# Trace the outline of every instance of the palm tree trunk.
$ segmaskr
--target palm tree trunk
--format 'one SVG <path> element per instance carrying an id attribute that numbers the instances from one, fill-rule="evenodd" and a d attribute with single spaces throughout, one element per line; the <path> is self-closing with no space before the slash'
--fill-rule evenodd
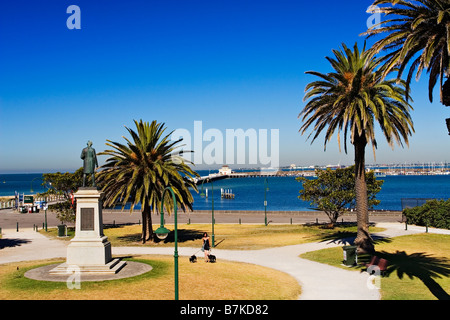
<path id="1" fill-rule="evenodd" d="M 356 203 L 357 225 L 357 236 L 354 243 L 358 248 L 357 249 L 358 253 L 374 253 L 374 248 L 373 243 L 368 230 L 369 225 L 368 214 L 368 208 L 367 187 L 365 177 L 365 146 L 368 145 L 364 133 L 360 136 L 355 137 L 354 145 L 355 151 L 355 183 Z"/>
<path id="2" fill-rule="evenodd" d="M 150 206 L 146 204 L 143 208 L 142 213 L 142 243 L 145 244 L 147 240 L 148 241 L 152 241 L 153 239 L 153 231 L 151 215 L 151 211 Z"/>
<path id="3" fill-rule="evenodd" d="M 450 78 L 448 78 L 445 82 L 441 89 L 441 102 L 446 106 L 450 106 Z"/>

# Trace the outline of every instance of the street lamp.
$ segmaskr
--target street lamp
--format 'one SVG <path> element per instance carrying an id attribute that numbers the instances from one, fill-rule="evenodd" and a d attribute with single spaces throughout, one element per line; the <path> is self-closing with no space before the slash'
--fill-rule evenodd
<path id="1" fill-rule="evenodd" d="M 205 196 L 204 189 L 203 188 L 204 180 L 202 180 L 201 191 L 200 195 L 201 197 Z"/>
<path id="2" fill-rule="evenodd" d="M 264 199 L 265 215 L 265 226 L 269 225 L 268 224 L 267 219 L 267 205 L 266 194 L 269 189 L 268 186 L 268 178 L 266 177 L 264 181 Z"/>
<path id="3" fill-rule="evenodd" d="M 209 178 L 207 178 L 209 184 L 210 183 L 211 183 L 211 187 L 212 189 L 211 193 L 212 203 L 212 246 L 214 249 L 215 245 L 215 241 L 214 226 L 215 223 L 214 218 L 214 205 L 213 188 L 213 181 Z M 204 196 L 205 195 L 203 192 L 203 182 L 206 180 L 203 180 L 202 185 L 202 191 L 200 195 L 200 196 Z"/>
<path id="4" fill-rule="evenodd" d="M 30 183 L 30 191 L 31 193 L 34 192 L 32 185 L 34 180 L 39 179 L 43 180 L 42 179 L 42 177 L 36 177 L 32 179 Z"/>
<path id="5" fill-rule="evenodd" d="M 44 227 L 46 232 L 48 231 L 47 224 L 47 205 L 45 205 L 44 208 L 45 214 L 45 218 Z M 30 192 L 34 192 L 32 185 L 33 181 L 37 179 L 41 179 L 43 182 L 42 177 L 35 177 L 35 178 L 31 180 L 30 187 Z M 49 183 L 50 187 L 46 185 L 47 191 L 49 190 L 51 186 L 51 182 Z"/>
<path id="6" fill-rule="evenodd" d="M 175 244 L 174 255 L 175 291 L 175 300 L 179 300 L 178 272 L 178 248 L 177 225 L 177 204 L 176 200 L 175 195 L 171 187 L 166 187 L 163 192 L 161 203 L 161 220 L 160 227 L 154 232 L 159 239 L 164 240 L 168 235 L 170 231 L 164 227 L 164 196 L 167 190 L 171 193 L 174 207 L 174 234 Z"/>
<path id="7" fill-rule="evenodd" d="M 209 179 L 208 180 L 211 184 L 211 189 L 212 189 L 211 193 L 212 205 L 212 245 L 213 249 L 215 246 L 215 242 L 214 225 L 215 224 L 214 217 L 214 197 L 213 190 L 214 192 L 213 185 L 213 181 Z"/>

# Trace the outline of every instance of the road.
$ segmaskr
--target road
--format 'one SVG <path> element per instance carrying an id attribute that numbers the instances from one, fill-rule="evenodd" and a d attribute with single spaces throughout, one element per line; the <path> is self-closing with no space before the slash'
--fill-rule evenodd
<path id="1" fill-rule="evenodd" d="M 22 214 L 10 209 L 2 209 L 0 212 L 0 228 L 5 229 L 12 229 L 16 228 L 18 223 L 19 228 L 32 228 L 36 225 L 41 229 L 46 218 L 43 209 L 38 213 L 26 213 Z M 298 211 L 288 212 L 284 211 L 274 212 L 268 211 L 267 215 L 269 223 L 301 224 L 318 222 L 323 223 L 330 222 L 325 213 L 313 211 Z M 214 211 L 215 223 L 264 223 L 264 211 Z M 112 210 L 103 210 L 103 224 L 138 224 L 142 219 L 141 212 L 137 211 L 132 213 L 128 211 Z M 212 216 L 210 211 L 201 211 L 186 213 L 178 211 L 178 223 L 211 223 Z M 369 213 L 369 221 L 375 223 L 384 222 L 402 222 L 402 217 L 401 212 L 384 212 L 382 213 Z M 48 227 L 55 227 L 61 223 L 56 217 L 56 213 L 48 211 L 47 216 L 47 221 Z M 338 221 L 351 222 L 356 222 L 356 214 L 346 214 Z M 153 224 L 158 224 L 161 216 L 152 214 Z M 173 223 L 173 215 L 165 215 L 166 223 Z M 70 226 L 74 224 L 67 223 Z"/>

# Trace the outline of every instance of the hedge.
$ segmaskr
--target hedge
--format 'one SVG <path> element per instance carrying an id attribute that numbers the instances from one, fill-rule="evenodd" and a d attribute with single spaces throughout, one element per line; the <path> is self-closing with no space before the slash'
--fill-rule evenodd
<path id="1" fill-rule="evenodd" d="M 407 219 L 408 224 L 412 224 L 422 226 L 426 226 L 439 228 L 450 229 L 450 199 L 446 200 L 428 200 L 424 205 L 412 208 L 404 209 L 403 212 Z"/>

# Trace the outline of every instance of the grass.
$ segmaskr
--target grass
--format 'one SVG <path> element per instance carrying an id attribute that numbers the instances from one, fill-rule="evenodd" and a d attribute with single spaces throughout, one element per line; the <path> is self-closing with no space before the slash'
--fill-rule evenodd
<path id="1" fill-rule="evenodd" d="M 251 224 L 215 224 L 214 228 L 216 247 L 222 249 L 247 250 L 253 250 L 305 243 L 317 241 L 339 239 L 356 235 L 356 226 L 350 225 L 340 225 L 333 229 L 328 229 L 321 226 L 287 225 L 269 224 L 268 226 Z M 104 228 L 104 233 L 113 246 L 173 246 L 174 242 L 174 232 L 172 231 L 165 241 L 141 243 L 141 226 L 137 225 L 125 225 L 120 226 Z M 211 224 L 178 224 L 178 245 L 188 247 L 201 247 L 202 243 L 201 239 L 204 232 L 208 232 L 211 238 Z M 57 237 L 57 229 L 49 229 L 48 233 L 41 230 L 40 232 L 49 236 Z M 61 239 L 70 240 L 73 235 L 73 229 L 69 228 L 68 233 L 69 237 Z M 371 227 L 370 232 L 377 232 L 383 229 Z M 173 225 L 165 225 L 169 229 L 173 231 Z"/>
<path id="2" fill-rule="evenodd" d="M 426 233 L 385 239 L 376 239 L 376 249 L 379 255 L 387 259 L 390 263 L 386 275 L 381 280 L 380 292 L 383 300 L 411 300 L 448 299 L 450 290 L 450 235 L 442 235 Z M 252 265 L 222 261 L 216 264 L 206 264 L 201 261 L 192 265 L 186 259 L 180 258 L 180 298 L 188 299 L 295 299 L 301 291 L 296 280 L 285 274 L 271 269 Z M 25 262 L 0 266 L 0 299 L 89 299 L 92 293 L 98 299 L 173 299 L 173 290 L 166 290 L 173 287 L 172 257 L 150 257 L 144 257 L 154 268 L 150 275 L 123 280 L 117 280 L 93 284 L 83 283 L 83 290 L 73 291 L 66 289 L 64 284 L 39 283 L 34 280 L 23 279 L 22 269 L 36 266 L 36 262 L 30 263 Z M 218 248 L 248 250 L 304 243 L 315 241 L 340 241 L 344 238 L 356 236 L 356 226 L 343 225 L 330 229 L 314 226 L 272 224 L 268 226 L 244 224 L 215 224 L 216 244 Z M 173 246 L 173 231 L 165 242 L 140 244 L 140 225 L 125 225 L 105 228 L 104 232 L 114 246 Z M 342 265 L 343 254 L 341 246 L 302 254 L 301 257 L 341 268 L 364 272 L 362 267 L 349 268 Z M 180 224 L 179 229 L 179 246 L 200 247 L 202 232 L 210 232 L 211 224 Z M 214 290 L 205 295 L 205 288 L 209 288 L 214 281 Z M 120 290 L 125 284 L 132 297 Z M 49 229 L 48 235 L 56 236 L 58 231 Z M 371 227 L 370 232 L 378 232 L 383 229 Z M 101 296 L 104 291 L 108 292 L 107 296 Z M 19 272 L 14 268 L 20 265 Z"/>
<path id="3" fill-rule="evenodd" d="M 387 259 L 390 263 L 385 276 L 381 278 L 380 289 L 381 295 L 383 300 L 422 300 L 449 299 L 450 287 L 450 261 L 449 257 L 450 247 L 450 235 L 442 235 L 436 234 L 425 233 L 413 235 L 402 236 L 379 242 L 376 246 L 376 250 L 378 255 Z M 341 247 L 335 247 L 302 254 L 300 257 L 342 268 L 350 269 L 342 265 L 343 253 Z M 360 266 L 352 268 L 362 273 L 363 268 Z"/>
<path id="4" fill-rule="evenodd" d="M 24 273 L 28 270 L 46 264 L 63 262 L 58 260 L 46 261 L 20 262 L 0 265 L 0 300 L 35 300 L 67 300 L 90 299 L 101 300 L 105 299 L 136 300 L 169 300 L 174 299 L 173 257 L 164 256 L 153 256 L 134 256 L 132 260 L 150 264 L 153 268 L 150 272 L 131 278 L 98 282 L 83 282 L 80 289 L 68 289 L 65 282 L 61 283 L 34 280 L 24 277 Z M 282 272 L 264 267 L 242 263 L 223 261 L 214 264 L 201 261 L 194 263 L 189 263 L 188 259 L 179 258 L 179 298 L 187 300 L 206 300 L 210 299 L 221 300 L 288 300 L 297 299 L 301 292 L 301 288 L 294 278 Z"/>

